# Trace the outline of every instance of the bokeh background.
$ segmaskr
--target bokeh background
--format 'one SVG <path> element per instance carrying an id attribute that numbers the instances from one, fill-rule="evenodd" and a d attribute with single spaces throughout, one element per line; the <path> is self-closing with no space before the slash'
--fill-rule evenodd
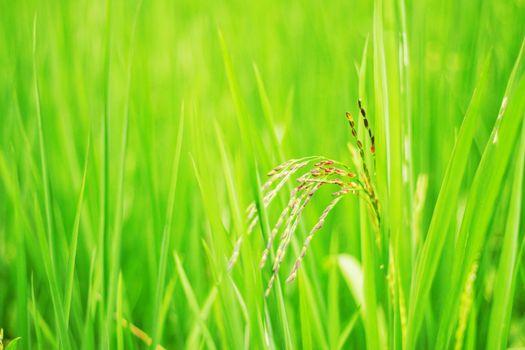
<path id="1" fill-rule="evenodd" d="M 259 229 L 244 245 L 239 262 L 231 274 L 225 271 L 235 240 L 246 227 L 244 209 L 256 196 L 256 179 L 286 159 L 320 154 L 351 164 L 351 156 L 347 144 L 352 140 L 344 112 L 357 112 L 357 99 L 362 97 L 374 130 L 385 128 L 374 99 L 377 87 L 388 83 L 391 104 L 400 106 L 392 123 L 402 119 L 405 136 L 402 147 L 409 197 L 416 192 L 417 177 L 424 174 L 428 180 L 418 225 L 421 232 L 426 232 L 458 131 L 485 61 L 491 54 L 490 93 L 483 101 L 470 161 L 462 187 L 466 193 L 500 107 L 505 88 L 525 33 L 525 4 L 524 0 L 414 1 L 122 1 L 0 1 L 0 323 L 6 340 L 21 336 L 20 348 L 145 348 L 149 336 L 166 348 L 362 348 L 366 345 L 364 324 L 358 319 L 345 336 L 345 328 L 360 308 L 335 260 L 342 253 L 361 261 L 359 201 L 349 197 L 333 212 L 308 252 L 299 282 L 278 285 L 275 296 L 263 297 L 270 270 L 258 271 L 257 263 L 265 242 Z M 509 343 L 525 346 L 524 269 L 519 273 Z M 480 344 L 488 326 L 488 307 L 492 288 L 489 267 L 479 287 L 478 327 L 471 344 Z M 295 250 L 330 199 L 327 191 L 305 213 Z M 504 213 L 494 213 L 494 233 L 488 241 L 488 266 L 496 266 Z M 438 282 L 449 271 L 444 263 L 434 286 L 435 313 L 448 289 Z M 379 31 L 384 39 L 386 76 L 382 79 L 373 55 L 378 52 Z M 420 339 L 420 345 L 431 349 L 435 328 L 429 320 Z M 148 335 L 140 337 L 130 330 L 131 322 Z M 366 73 L 360 81 L 358 73 L 366 62 Z M 379 139 L 377 152 L 387 152 Z M 284 263 L 288 272 L 294 254 Z"/>

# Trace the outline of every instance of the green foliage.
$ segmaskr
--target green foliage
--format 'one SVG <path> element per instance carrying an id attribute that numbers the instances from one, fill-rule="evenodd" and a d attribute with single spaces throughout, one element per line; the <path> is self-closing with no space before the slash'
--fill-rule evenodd
<path id="1" fill-rule="evenodd" d="M 0 324 L 4 349 L 178 349 L 183 348 L 368 349 L 502 349 L 525 346 L 524 192 L 525 122 L 524 1 L 426 1 L 382 0 L 354 2 L 282 1 L 245 2 L 108 0 L 104 1 L 0 1 Z M 338 177 L 353 175 L 354 186 L 323 173 L 324 184 L 310 200 L 296 193 L 305 205 L 272 239 L 274 226 L 297 186 L 295 180 L 306 171 L 313 180 L 327 159 L 335 159 Z M 285 180 L 268 206 L 265 173 L 288 159 L 312 162 Z M 359 111 L 357 100 L 362 99 L 375 149 Z M 359 196 L 331 196 L 330 186 L 335 186 Z M 348 111 L 355 136 L 363 142 L 358 146 L 344 114 Z M 263 251 L 271 267 L 260 268 Z M 283 240 L 281 233 L 287 225 L 291 234 Z"/>

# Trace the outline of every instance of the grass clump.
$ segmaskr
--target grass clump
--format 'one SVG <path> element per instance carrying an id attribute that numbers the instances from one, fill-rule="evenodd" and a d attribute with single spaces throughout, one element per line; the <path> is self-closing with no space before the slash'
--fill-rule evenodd
<path id="1" fill-rule="evenodd" d="M 525 126 L 524 1 L 441 1 L 375 0 L 371 2 L 214 2 L 206 0 L 0 1 L 0 325 L 3 350 L 12 349 L 336 349 L 502 349 L 525 347 L 524 190 Z M 360 97 L 354 115 L 346 114 L 348 127 L 340 113 L 353 104 Z M 259 169 L 273 169 L 262 182 Z"/>

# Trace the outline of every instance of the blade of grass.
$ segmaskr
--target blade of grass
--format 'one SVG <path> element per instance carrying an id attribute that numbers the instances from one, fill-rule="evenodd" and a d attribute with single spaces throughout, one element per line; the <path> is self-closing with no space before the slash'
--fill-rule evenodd
<path id="1" fill-rule="evenodd" d="M 245 322 L 244 339 L 244 348 L 247 349 L 251 348 L 254 345 L 251 345 L 252 341 L 251 340 L 251 328 L 249 312 L 245 301 L 242 295 L 234 281 L 230 278 L 228 279 L 235 293 L 236 298 L 238 302 Z"/>
<path id="2" fill-rule="evenodd" d="M 360 315 L 360 310 L 358 309 L 351 317 L 341 333 L 339 337 L 339 339 L 337 347 L 338 350 L 343 349 L 344 346 L 347 340 L 355 326 Z"/>
<path id="3" fill-rule="evenodd" d="M 100 279 L 101 275 L 100 271 L 96 271 L 97 263 L 97 251 L 95 248 L 91 254 L 88 283 L 88 288 L 87 299 L 84 324 L 82 336 L 83 340 L 81 350 L 94 348 L 93 330 L 94 328 L 93 320 L 96 307 L 97 295 L 98 287 L 99 283 L 98 279 Z"/>
<path id="4" fill-rule="evenodd" d="M 484 241 L 486 232 L 500 187 L 502 179 L 507 168 L 509 160 L 514 149 L 515 139 L 523 118 L 523 110 L 525 106 L 522 96 L 525 96 L 525 79 L 517 80 L 523 71 L 522 57 L 525 44 L 524 40 L 508 81 L 501 107 L 490 137 L 487 143 L 473 181 L 467 203 L 460 230 L 457 237 L 452 276 L 452 282 L 458 287 L 451 293 L 446 301 L 444 317 L 441 318 L 437 341 L 438 346 L 449 342 L 455 317 L 459 301 L 454 299 L 462 290 L 469 271 L 472 265 L 477 258 Z"/>
<path id="5" fill-rule="evenodd" d="M 265 343 L 265 336 L 267 332 L 265 328 L 265 315 L 264 310 L 265 306 L 263 298 L 261 297 L 264 293 L 263 285 L 265 281 L 262 277 L 260 269 L 256 262 L 260 260 L 261 249 L 258 244 L 251 244 L 255 242 L 252 237 L 252 241 L 245 245 L 242 263 L 242 278 L 244 282 L 242 284 L 242 292 L 245 298 L 249 313 L 252 337 L 252 342 Z M 261 230 L 263 239 L 267 239 L 270 228 L 269 224 L 268 213 L 262 202 L 262 194 L 260 190 L 260 183 L 258 162 L 255 160 L 255 172 L 256 176 L 250 176 L 251 183 L 252 197 L 255 198 L 255 202 L 259 217 L 259 226 Z M 289 324 L 286 323 L 285 332 Z M 289 321 L 283 319 L 284 323 Z M 237 286 L 241 289 L 241 285 Z"/>
<path id="6" fill-rule="evenodd" d="M 53 348 L 58 348 L 59 344 L 51 328 L 41 314 L 37 307 L 36 299 L 34 296 L 34 285 L 32 285 L 32 304 L 31 311 L 34 322 L 35 330 L 37 334 L 37 338 L 39 341 L 37 342 L 38 348 L 42 348 L 42 345 L 46 344 Z"/>
<path id="7" fill-rule="evenodd" d="M 231 165 L 233 163 L 230 159 L 225 148 L 224 139 L 222 132 L 218 124 L 215 121 L 215 132 L 219 150 L 221 162 L 223 170 L 223 174 L 226 184 L 227 193 L 233 220 L 235 236 L 243 235 L 243 223 L 242 212 L 240 208 L 237 190 L 234 173 Z"/>
<path id="8" fill-rule="evenodd" d="M 341 308 L 339 296 L 339 279 L 340 277 L 338 272 L 337 255 L 339 248 L 339 236 L 337 235 L 332 238 L 330 244 L 330 255 L 328 259 L 329 269 L 327 292 L 328 299 L 327 306 L 328 310 L 327 314 L 328 320 L 328 331 L 329 347 L 332 349 L 337 348 L 337 346 L 340 342 L 340 318 L 339 311 Z"/>
<path id="9" fill-rule="evenodd" d="M 62 297 L 58 287 L 59 283 L 56 270 L 56 263 L 55 258 L 58 256 L 55 251 L 54 232 L 52 214 L 52 206 L 50 185 L 48 175 L 48 169 L 45 144 L 46 145 L 43 128 L 43 124 L 37 67 L 36 58 L 37 36 L 37 18 L 35 14 L 33 25 L 33 49 L 32 53 L 34 90 L 36 105 L 36 112 L 37 118 L 40 162 L 44 201 L 45 219 L 45 231 L 47 235 L 43 240 L 47 240 L 47 252 L 42 253 L 48 255 L 46 267 L 51 295 L 53 300 L 53 305 L 58 331 L 59 343 L 62 347 L 69 348 L 70 344 L 69 336 L 66 331 L 67 327 Z"/>
<path id="10" fill-rule="evenodd" d="M 298 280 L 299 292 L 299 309 L 301 332 L 301 348 L 307 350 L 314 348 L 313 341 L 313 327 L 311 324 L 311 320 L 313 319 L 313 315 L 311 315 L 309 308 L 309 302 L 307 292 L 304 291 L 307 289 L 301 278 L 304 274 L 301 269 Z"/>
<path id="11" fill-rule="evenodd" d="M 215 285 L 210 291 L 199 313 L 199 318 L 202 320 L 207 320 L 209 316 L 213 306 L 217 298 L 218 290 Z M 187 339 L 187 348 L 191 349 L 196 347 L 199 339 L 202 334 L 202 328 L 199 322 L 196 321 L 193 326 Z"/>
<path id="12" fill-rule="evenodd" d="M 359 263 L 353 256 L 346 254 L 341 254 L 337 256 L 337 263 L 344 278 L 353 296 L 356 303 L 360 308 L 361 314 L 364 316 L 367 312 L 366 308 L 366 304 L 364 294 L 364 277 L 363 270 Z"/>
<path id="13" fill-rule="evenodd" d="M 301 326 L 304 327 L 303 332 L 304 336 L 308 335 L 313 337 L 314 342 L 312 343 L 313 348 L 328 349 L 327 337 L 324 325 L 325 316 L 321 314 L 320 308 L 314 306 L 317 302 L 316 295 L 308 276 L 304 269 L 300 269 L 299 272 L 300 279 L 299 288 L 299 295 L 300 303 L 303 303 L 301 311 Z"/>
<path id="14" fill-rule="evenodd" d="M 109 147 L 110 105 L 110 95 L 111 81 L 110 77 L 111 61 L 111 31 L 112 25 L 111 16 L 112 0 L 106 0 L 106 23 L 104 35 L 105 45 L 102 89 L 104 101 L 104 109 L 102 117 L 102 153 L 100 177 L 99 214 L 99 232 L 97 249 L 99 253 L 98 260 L 97 273 L 100 274 L 99 286 L 103 302 L 97 304 L 100 310 L 98 321 L 101 335 L 99 339 L 99 345 L 100 349 L 109 350 L 110 346 L 110 328 L 112 325 L 112 311 L 107 307 L 108 299 L 107 300 L 108 284 L 105 278 L 108 278 L 107 267 L 109 254 L 112 246 L 106 242 L 109 235 L 109 203 L 110 173 L 109 168 L 110 156 Z"/>
<path id="15" fill-rule="evenodd" d="M 240 94 L 238 84 L 232 62 L 230 54 L 223 35 L 220 29 L 218 29 L 218 36 L 221 49 L 224 66 L 229 86 L 230 92 L 233 102 L 240 131 L 240 137 L 247 153 L 248 159 L 253 159 L 253 143 L 256 138 L 253 138 L 251 131 L 246 122 L 246 108 Z"/>
<path id="16" fill-rule="evenodd" d="M 175 266 L 177 271 L 185 294 L 190 307 L 194 314 L 195 319 L 198 324 L 203 335 L 206 343 L 207 348 L 212 349 L 216 349 L 216 346 L 214 342 L 210 332 L 205 322 L 201 317 L 201 309 L 199 305 L 190 282 L 185 272 L 179 257 L 175 251 L 174 256 Z"/>
<path id="17" fill-rule="evenodd" d="M 114 225 L 109 258 L 110 270 L 109 278 L 106 322 L 106 328 L 110 339 L 112 336 L 115 323 L 113 317 L 119 293 L 119 277 L 121 273 L 122 226 L 124 202 L 124 192 L 126 161 L 128 152 L 129 124 L 130 114 L 130 99 L 135 47 L 135 37 L 137 24 L 143 2 L 139 0 L 136 10 L 132 25 L 126 74 L 124 110 L 123 116 L 122 127 L 121 146 L 119 160 L 119 169 L 117 183 Z M 108 69 L 107 73 L 106 108 L 104 120 L 105 124 L 104 130 L 105 134 L 105 139 L 104 150 L 108 151 L 109 123 L 110 94 L 111 44 L 111 1 L 108 1 L 108 29 L 106 67 Z M 117 344 L 123 346 L 122 328 L 119 323 L 117 326 Z M 105 159 L 106 163 L 104 167 L 109 174 L 108 161 L 106 152 Z"/>
<path id="18" fill-rule="evenodd" d="M 23 335 L 23 339 L 26 339 L 30 346 L 29 312 L 30 312 L 27 301 L 29 298 L 29 294 L 26 276 L 27 276 L 27 262 L 26 241 L 24 232 L 26 227 L 28 227 L 28 220 L 24 210 L 16 210 L 14 214 L 14 219 L 16 234 L 17 264 L 16 268 L 18 277 L 16 283 L 17 296 L 18 328 Z M 20 201 L 20 189 L 16 184 L 18 181 L 10 170 L 2 151 L 0 149 L 0 177 L 5 187 L 7 194 L 15 208 L 22 208 L 23 206 Z"/>
<path id="19" fill-rule="evenodd" d="M 31 298 L 29 301 L 30 306 L 29 308 L 33 321 L 33 325 L 35 333 L 36 347 L 37 349 L 41 349 L 42 347 L 43 340 L 42 331 L 40 326 L 38 316 L 37 318 L 38 313 L 35 294 L 34 287 L 34 281 L 33 274 L 31 274 Z"/>
<path id="20" fill-rule="evenodd" d="M 467 202 L 465 212 L 456 244 L 454 267 L 452 275 L 452 283 L 457 287 L 448 296 L 445 308 L 445 313 L 441 319 L 437 342 L 437 346 L 448 344 L 457 313 L 459 299 L 455 298 L 468 277 L 470 268 L 478 258 L 485 241 L 488 227 L 492 218 L 491 214 L 495 211 L 496 201 L 499 195 L 505 174 L 509 165 L 517 143 L 518 133 L 522 124 L 525 111 L 525 78 L 521 78 L 513 94 L 508 97 L 508 106 L 502 117 L 497 120 L 491 136 L 486 147 L 476 173 Z"/>
<path id="21" fill-rule="evenodd" d="M 77 203 L 77 205 L 71 239 L 70 247 L 68 256 L 69 258 L 67 268 L 68 269 L 67 276 L 67 282 L 65 291 L 65 305 L 66 321 L 69 328 L 70 321 L 70 315 L 74 284 L 74 279 L 77 253 L 80 222 L 83 204 L 88 165 L 90 154 L 91 134 L 89 134 L 86 149 L 84 167 L 81 185 Z"/>
<path id="22" fill-rule="evenodd" d="M 290 328 L 290 322 L 287 314 L 285 301 L 282 290 L 282 287 L 279 279 L 277 278 L 275 283 L 275 287 L 272 294 L 277 298 L 277 309 L 281 324 L 284 337 L 284 347 L 287 349 L 293 349 L 292 336 Z M 256 175 L 252 184 L 252 189 L 256 192 L 255 201 L 258 215 L 260 216 L 259 222 L 263 233 L 263 237 L 268 238 L 270 234 L 270 229 L 268 213 L 263 203 L 263 197 L 261 191 L 261 183 L 257 163 L 256 161 L 255 173 Z M 275 257 L 272 251 L 272 259 Z M 267 320 L 270 325 L 272 323 Z"/>
<path id="23" fill-rule="evenodd" d="M 174 275 L 167 284 L 165 288 L 165 292 L 159 312 L 159 316 L 158 318 L 160 323 L 158 327 L 158 333 L 162 335 L 164 331 L 165 324 L 167 324 L 166 320 L 172 300 L 176 284 L 176 279 Z"/>
<path id="24" fill-rule="evenodd" d="M 22 338 L 20 337 L 18 337 L 13 339 L 8 342 L 6 348 L 5 346 L 5 350 L 16 350 L 18 348 L 18 344 Z"/>
<path id="25" fill-rule="evenodd" d="M 386 131 L 389 130 L 388 119 L 388 102 L 386 82 L 385 61 L 384 57 L 382 5 L 380 1 L 374 1 L 373 28 L 373 35 L 374 71 L 378 76 L 374 77 L 375 93 L 375 102 L 377 115 L 383 115 L 385 126 L 380 121 L 377 125 L 376 137 L 378 145 L 383 137 L 385 140 L 385 150 L 377 154 L 376 158 L 377 170 L 377 174 L 383 174 L 383 178 L 379 178 L 378 185 L 378 191 L 382 191 L 386 194 L 387 186 L 389 179 L 388 173 L 390 162 L 390 153 L 388 145 L 390 144 L 389 135 Z M 376 247 L 373 239 L 374 235 L 370 232 L 367 217 L 367 203 L 360 197 L 359 204 L 359 223 L 361 242 L 361 257 L 364 275 L 364 291 L 363 310 L 367 310 L 363 314 L 367 348 L 380 349 L 379 340 L 379 332 L 376 278 Z M 384 202 L 386 196 L 382 200 L 382 205 L 387 206 L 388 204 Z M 364 69 L 360 75 L 365 76 Z M 361 63 L 362 69 L 366 67 Z M 383 82 L 382 86 L 379 82 Z"/>
<path id="26" fill-rule="evenodd" d="M 171 173 L 170 188 L 168 198 L 168 204 L 166 210 L 166 217 L 161 244 L 161 252 L 159 258 L 159 269 L 157 278 L 155 303 L 153 315 L 153 327 L 152 334 L 153 338 L 152 347 L 155 348 L 158 344 L 162 335 L 159 331 L 162 320 L 160 318 L 160 308 L 162 299 L 165 289 L 165 282 L 169 248 L 173 217 L 173 213 L 175 205 L 176 191 L 178 179 L 180 159 L 182 144 L 184 125 L 184 103 L 181 108 L 179 126 L 175 151 L 173 157 Z"/>
<path id="27" fill-rule="evenodd" d="M 116 321 L 116 339 L 117 349 L 120 350 L 124 349 L 123 333 L 123 329 L 122 324 L 119 320 L 123 319 L 123 285 L 122 272 L 120 272 L 118 276 L 116 299 L 115 313 Z"/>
<path id="28" fill-rule="evenodd" d="M 263 81 L 258 67 L 254 62 L 253 67 L 257 83 L 258 91 L 260 100 L 263 110 L 263 114 L 266 120 L 267 125 L 271 130 L 271 138 L 274 149 L 274 151 L 278 156 L 278 160 L 280 163 L 284 161 L 284 155 L 280 146 L 276 130 L 274 119 L 274 115 L 272 107 Z"/>
<path id="29" fill-rule="evenodd" d="M 425 314 L 431 287 L 438 267 L 439 261 L 449 228 L 450 223 L 454 215 L 454 206 L 450 203 L 456 203 L 459 195 L 461 181 L 467 165 L 468 155 L 475 133 L 477 118 L 480 113 L 480 107 L 483 100 L 489 92 L 490 87 L 488 75 L 492 65 L 490 56 L 486 61 L 463 121 L 451 156 L 446 171 L 436 203 L 426 238 L 417 260 L 411 288 L 408 314 L 407 337 L 406 343 L 408 349 L 414 349 L 417 338 Z"/>
<path id="30" fill-rule="evenodd" d="M 495 292 L 492 304 L 490 320 L 487 338 L 487 348 L 494 349 L 506 349 L 513 302 L 514 293 L 516 281 L 516 272 L 517 267 L 516 262 L 519 246 L 519 234 L 523 187 L 522 189 L 523 180 L 525 152 L 525 125 L 522 125 L 521 143 L 517 153 L 518 157 L 515 164 L 511 194 L 510 205 L 506 222 L 506 227 L 495 284 Z"/>

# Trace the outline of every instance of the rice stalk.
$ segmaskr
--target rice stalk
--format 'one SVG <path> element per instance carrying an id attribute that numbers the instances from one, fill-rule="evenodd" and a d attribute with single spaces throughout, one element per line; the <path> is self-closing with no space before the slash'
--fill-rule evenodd
<path id="1" fill-rule="evenodd" d="M 458 325 L 455 337 L 456 340 L 455 345 L 455 350 L 460 350 L 463 346 L 463 341 L 469 315 L 473 301 L 474 289 L 474 284 L 476 277 L 478 268 L 478 264 L 476 261 L 472 266 L 467 278 L 465 285 L 464 290 L 461 296 L 460 303 Z"/>
<path id="2" fill-rule="evenodd" d="M 263 194 L 263 204 L 266 209 L 269 206 L 277 194 L 289 180 L 293 174 L 314 160 L 321 158 L 317 156 L 307 157 L 299 159 L 294 159 L 287 161 L 273 169 L 267 175 L 271 178 L 262 186 Z M 234 249 L 228 263 L 228 269 L 231 270 L 237 261 L 244 238 L 245 235 L 249 235 L 254 231 L 260 217 L 256 216 L 257 212 L 255 202 L 252 202 L 246 210 L 249 223 L 247 231 L 239 236 L 234 246 Z M 281 179 L 274 189 L 269 190 L 271 186 L 277 179 Z"/>

